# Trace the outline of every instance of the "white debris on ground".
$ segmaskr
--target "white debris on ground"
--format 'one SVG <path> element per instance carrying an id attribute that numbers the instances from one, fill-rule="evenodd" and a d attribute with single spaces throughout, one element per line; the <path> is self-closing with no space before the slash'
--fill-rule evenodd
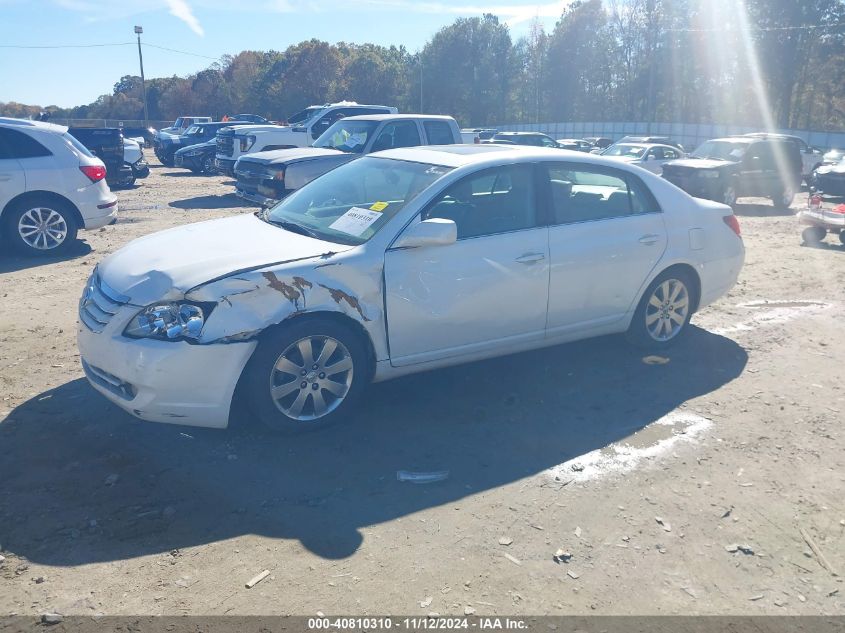
<path id="1" fill-rule="evenodd" d="M 750 331 L 762 327 L 782 324 L 798 318 L 804 318 L 815 315 L 832 308 L 834 304 L 823 301 L 807 300 L 775 300 L 771 301 L 765 300 L 738 304 L 736 308 L 753 310 L 747 318 L 731 326 L 708 328 L 710 332 L 722 336 L 745 331 Z"/>
<path id="2" fill-rule="evenodd" d="M 547 475 L 563 480 L 576 481 L 583 481 L 595 479 L 605 475 L 629 472 L 649 460 L 654 460 L 667 452 L 679 442 L 695 443 L 703 431 L 713 424 L 710 420 L 701 416 L 685 412 L 673 411 L 626 438 L 620 441 L 578 456 L 546 471 Z"/>

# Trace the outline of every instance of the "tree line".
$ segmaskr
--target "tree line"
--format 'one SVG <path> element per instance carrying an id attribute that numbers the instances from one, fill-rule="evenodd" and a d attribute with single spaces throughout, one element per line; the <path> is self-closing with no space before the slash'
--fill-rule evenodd
<path id="1" fill-rule="evenodd" d="M 452 114 L 463 127 L 518 123 L 615 120 L 759 125 L 766 123 L 785 128 L 845 129 L 845 0 L 578 0 L 567 7 L 550 32 L 535 21 L 526 36 L 514 40 L 507 25 L 493 15 L 460 19 L 436 32 L 420 51 L 412 53 L 402 47 L 307 40 L 280 51 L 247 51 L 224 57 L 194 75 L 147 80 L 147 99 L 150 120 L 172 120 L 183 114 L 211 115 L 216 118 L 247 111 L 280 121 L 308 105 L 343 100 L 398 106 L 400 111 Z M 54 118 L 143 119 L 140 76 L 126 75 L 93 103 L 67 109 L 0 102 L 0 114 L 28 117 L 46 109 Z"/>

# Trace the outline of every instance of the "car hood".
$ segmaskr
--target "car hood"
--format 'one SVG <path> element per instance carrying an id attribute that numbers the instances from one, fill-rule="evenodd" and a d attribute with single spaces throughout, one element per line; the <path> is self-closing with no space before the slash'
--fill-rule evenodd
<path id="1" fill-rule="evenodd" d="M 131 303 L 144 306 L 162 300 L 178 300 L 190 289 L 207 282 L 241 272 L 292 261 L 319 257 L 326 254 L 349 250 L 351 246 L 333 243 L 290 232 L 267 223 L 251 214 L 185 225 L 149 235 L 135 240 L 103 260 L 98 267 L 102 279 L 111 288 L 128 297 Z"/>
<path id="2" fill-rule="evenodd" d="M 816 170 L 817 174 L 825 175 L 828 174 L 832 174 L 841 175 L 845 174 L 845 163 L 837 163 L 839 164 L 827 165 L 820 167 Z"/>
<path id="3" fill-rule="evenodd" d="M 331 157 L 335 158 L 348 155 L 338 150 L 319 148 L 305 147 L 307 148 L 299 148 L 279 150 L 272 150 L 250 154 L 240 160 L 262 164 L 287 164 L 304 160 L 316 159 L 326 157 Z M 357 155 L 349 154 L 350 158 Z"/>
<path id="4" fill-rule="evenodd" d="M 734 165 L 738 164 L 736 162 L 714 159 L 704 159 L 690 158 L 688 159 L 681 159 L 672 161 L 664 165 L 664 169 L 668 166 L 676 166 L 700 169 L 715 169 L 726 166 Z"/>
<path id="5" fill-rule="evenodd" d="M 216 138 L 211 140 L 181 148 L 175 153 L 183 155 L 196 150 L 205 149 L 216 149 Z"/>

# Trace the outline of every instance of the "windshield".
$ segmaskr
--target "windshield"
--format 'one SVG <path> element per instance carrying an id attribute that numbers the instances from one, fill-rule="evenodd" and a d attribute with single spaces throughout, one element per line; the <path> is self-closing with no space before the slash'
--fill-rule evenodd
<path id="1" fill-rule="evenodd" d="M 337 168 L 312 181 L 283 200 L 270 210 L 267 217 L 268 222 L 279 224 L 290 223 L 302 228 L 301 232 L 332 242 L 354 245 L 366 242 L 409 202 L 438 179 L 451 170 L 447 167 L 382 158 L 364 157 Z"/>
<path id="2" fill-rule="evenodd" d="M 371 135 L 380 124 L 376 121 L 358 121 L 340 120 L 327 129 L 314 143 L 313 147 L 336 149 L 344 152 L 355 153 L 362 153 Z"/>
<path id="3" fill-rule="evenodd" d="M 621 156 L 626 157 L 639 158 L 643 156 L 647 149 L 645 146 L 640 145 L 622 144 L 621 143 L 612 146 L 603 152 L 603 155 L 608 156 Z"/>
<path id="4" fill-rule="evenodd" d="M 714 159 L 730 161 L 740 161 L 747 150 L 748 144 L 726 141 L 707 141 L 697 148 L 690 156 L 694 158 L 705 159 Z"/>
<path id="5" fill-rule="evenodd" d="M 321 106 L 312 106 L 289 117 L 287 121 L 289 125 L 297 124 L 301 123 L 310 119 L 316 113 L 321 112 L 324 108 Z"/>

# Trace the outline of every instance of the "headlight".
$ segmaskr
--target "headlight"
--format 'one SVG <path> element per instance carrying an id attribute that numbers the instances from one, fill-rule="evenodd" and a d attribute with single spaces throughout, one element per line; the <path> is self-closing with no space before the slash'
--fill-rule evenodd
<path id="1" fill-rule="evenodd" d="M 700 177 L 707 179 L 715 179 L 719 178 L 719 172 L 712 170 L 700 171 Z"/>
<path id="2" fill-rule="evenodd" d="M 240 139 L 240 148 L 241 152 L 246 152 L 255 144 L 256 138 L 254 135 L 249 135 L 251 136 L 244 137 Z"/>
<path id="3" fill-rule="evenodd" d="M 124 335 L 134 338 L 152 338 L 162 340 L 197 339 L 201 333 L 206 316 L 212 311 L 208 306 L 182 302 L 163 302 L 146 307 L 132 319 L 124 331 Z"/>

